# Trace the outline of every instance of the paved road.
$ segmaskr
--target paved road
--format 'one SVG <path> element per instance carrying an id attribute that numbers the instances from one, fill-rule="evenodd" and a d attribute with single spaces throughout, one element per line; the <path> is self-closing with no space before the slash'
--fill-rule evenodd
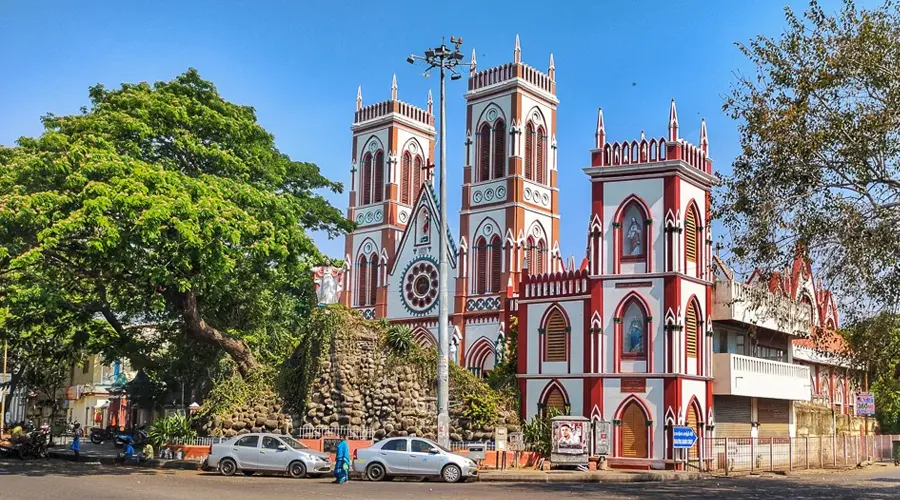
<path id="1" fill-rule="evenodd" d="M 224 500 L 254 498 L 277 499 L 376 499 L 404 500 L 473 499 L 481 500 L 507 498 L 521 500 L 556 498 L 651 499 L 705 500 L 718 498 L 732 500 L 755 499 L 839 499 L 892 500 L 900 498 L 900 468 L 879 466 L 847 474 L 824 474 L 784 477 L 759 477 L 712 479 L 697 481 L 605 485 L 595 484 L 502 484 L 475 483 L 459 484 L 397 482 L 387 483 L 352 482 L 338 487 L 326 479 L 310 480 L 295 480 L 279 477 L 223 477 L 213 474 L 183 471 L 161 471 L 128 467 L 102 467 L 51 460 L 23 462 L 0 460 L 0 499 L 53 499 L 86 498 L 97 499 L 148 498 L 163 500 L 209 498 Z"/>

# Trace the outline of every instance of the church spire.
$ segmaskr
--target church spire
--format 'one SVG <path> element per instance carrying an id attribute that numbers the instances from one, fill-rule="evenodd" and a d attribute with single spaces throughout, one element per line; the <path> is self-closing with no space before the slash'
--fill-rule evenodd
<path id="1" fill-rule="evenodd" d="M 474 76 L 477 70 L 476 68 L 477 64 L 476 59 L 476 51 L 474 47 L 472 51 L 472 52 L 470 68 L 470 77 Z"/>
<path id="2" fill-rule="evenodd" d="M 359 111 L 362 107 L 362 99 L 361 86 L 359 86 L 358 89 L 356 100 L 356 110 Z"/>
<path id="3" fill-rule="evenodd" d="M 602 107 L 598 109 L 597 126 L 595 136 L 595 146 L 597 150 L 603 148 L 606 142 L 605 129 L 604 119 L 603 114 Z"/>
<path id="4" fill-rule="evenodd" d="M 551 81 L 555 81 L 555 66 L 553 54 L 551 52 L 549 60 L 549 70 L 548 75 L 551 80 Z"/>
<path id="5" fill-rule="evenodd" d="M 701 119 L 700 142 L 700 147 L 704 154 L 708 155 L 708 142 L 707 129 L 705 119 Z"/>
<path id="6" fill-rule="evenodd" d="M 398 90 L 396 74 L 394 74 L 393 77 L 391 89 L 391 99 L 395 101 L 398 99 Z"/>
<path id="7" fill-rule="evenodd" d="M 433 114 L 433 102 L 432 93 L 431 89 L 428 90 L 427 105 L 427 111 L 429 114 Z"/>
<path id="8" fill-rule="evenodd" d="M 668 128 L 669 134 L 669 141 L 673 142 L 677 141 L 678 137 L 678 121 L 675 101 L 674 98 L 671 100 L 670 111 Z"/>
<path id="9" fill-rule="evenodd" d="M 521 63 L 521 51 L 520 46 L 519 35 L 517 34 L 516 36 L 514 52 L 514 63 L 518 64 Z"/>

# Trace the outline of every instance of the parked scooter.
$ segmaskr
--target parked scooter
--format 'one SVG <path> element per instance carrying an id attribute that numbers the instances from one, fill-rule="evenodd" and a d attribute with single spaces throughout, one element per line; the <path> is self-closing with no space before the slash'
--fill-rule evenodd
<path id="1" fill-rule="evenodd" d="M 127 432 L 116 433 L 115 437 L 115 447 L 124 447 L 127 442 L 130 441 L 134 447 L 141 447 L 148 442 L 148 433 L 145 426 L 141 426 L 129 433 Z"/>
<path id="2" fill-rule="evenodd" d="M 50 439 L 49 425 L 42 425 L 39 429 L 31 432 L 25 437 L 17 442 L 14 447 L 13 453 L 23 460 L 27 458 L 40 458 L 49 459 L 48 447 Z"/>

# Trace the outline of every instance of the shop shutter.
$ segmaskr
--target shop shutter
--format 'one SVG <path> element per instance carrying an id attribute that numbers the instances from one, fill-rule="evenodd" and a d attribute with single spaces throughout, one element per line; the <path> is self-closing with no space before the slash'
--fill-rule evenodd
<path id="1" fill-rule="evenodd" d="M 558 309 L 551 312 L 547 322 L 546 332 L 547 342 L 546 361 L 555 362 L 563 362 L 567 361 L 567 342 L 566 321 L 562 314 Z"/>
<path id="2" fill-rule="evenodd" d="M 785 438 L 789 436 L 790 402 L 786 400 L 764 399 L 760 398 L 758 401 L 758 420 L 759 424 L 758 435 L 761 438 L 780 437 Z"/>
<path id="3" fill-rule="evenodd" d="M 637 404 L 632 402 L 628 406 L 622 414 L 621 435 L 621 453 L 623 457 L 634 458 L 648 458 L 647 425 L 646 417 Z"/>
<path id="4" fill-rule="evenodd" d="M 713 404 L 714 413 L 715 433 L 715 437 L 747 438 L 751 437 L 751 401 L 749 397 L 733 396 L 715 396 Z"/>

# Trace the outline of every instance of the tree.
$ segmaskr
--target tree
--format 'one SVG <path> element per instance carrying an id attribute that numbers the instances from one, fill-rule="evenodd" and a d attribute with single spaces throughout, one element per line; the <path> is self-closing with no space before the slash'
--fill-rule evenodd
<path id="1" fill-rule="evenodd" d="M 325 189 L 340 193 L 342 186 L 323 177 L 315 164 L 293 161 L 274 146 L 274 138 L 257 123 L 254 109 L 224 101 L 213 85 L 192 69 L 168 82 L 125 84 L 113 91 L 98 85 L 90 89 L 91 107 L 74 116 L 43 116 L 44 132 L 39 138 L 21 138 L 14 148 L 0 149 L 0 309 L 12 307 L 8 290 L 17 286 L 43 286 L 65 308 L 105 322 L 105 335 L 110 346 L 131 344 L 141 332 L 126 325 L 141 322 L 178 326 L 190 340 L 220 349 L 229 355 L 241 375 L 247 376 L 259 367 L 257 352 L 281 338 L 308 306 L 312 292 L 309 265 L 322 259 L 306 230 L 320 230 L 334 237 L 352 228 L 352 224 L 316 191 Z"/>
<path id="2" fill-rule="evenodd" d="M 889 433 L 900 432 L 900 315 L 887 312 L 883 312 L 875 316 L 854 322 L 846 327 L 843 331 L 845 337 L 856 367 L 867 373 L 871 382 L 869 387 L 875 395 L 876 403 L 876 416 L 880 424 L 882 432 Z"/>
<path id="3" fill-rule="evenodd" d="M 755 67 L 755 75 L 740 75 L 723 108 L 740 122 L 742 154 L 735 160 L 732 174 L 725 177 L 715 212 L 734 236 L 732 252 L 737 259 L 771 272 L 790 264 L 798 248 L 807 255 L 830 288 L 847 299 L 843 311 L 852 318 L 863 318 L 882 310 L 895 311 L 900 303 L 900 98 L 900 11 L 892 1 L 872 10 L 857 9 L 851 0 L 846 0 L 839 14 L 829 15 L 814 0 L 802 18 L 786 8 L 787 30 L 778 38 L 759 37 L 738 46 Z"/>

